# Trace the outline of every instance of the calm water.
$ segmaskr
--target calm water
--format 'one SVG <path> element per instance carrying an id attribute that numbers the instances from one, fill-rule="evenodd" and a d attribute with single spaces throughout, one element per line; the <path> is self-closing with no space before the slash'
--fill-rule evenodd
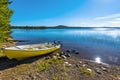
<path id="1" fill-rule="evenodd" d="M 61 41 L 63 44 L 62 50 L 71 49 L 76 49 L 80 51 L 80 55 L 76 57 L 84 58 L 92 60 L 96 60 L 96 61 L 100 62 L 100 61 L 105 63 L 117 65 L 120 65 L 120 29 L 112 28 L 99 28 L 87 29 L 83 29 L 77 28 L 79 29 L 49 29 L 33 30 L 15 29 L 11 30 L 13 31 L 11 35 L 15 40 L 28 40 L 28 42 L 18 42 L 17 45 L 28 44 L 33 44 L 46 42 L 57 41 Z"/>

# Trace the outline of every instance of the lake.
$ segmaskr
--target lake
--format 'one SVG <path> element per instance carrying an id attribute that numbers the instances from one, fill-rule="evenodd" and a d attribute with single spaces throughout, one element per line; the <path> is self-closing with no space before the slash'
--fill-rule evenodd
<path id="1" fill-rule="evenodd" d="M 120 29 L 114 28 L 74 28 L 68 29 L 34 29 L 30 30 L 22 29 L 12 29 L 12 31 L 11 36 L 12 36 L 14 40 L 27 40 L 27 42 L 18 42 L 17 45 L 28 44 L 34 44 L 48 42 L 57 41 L 61 41 L 63 45 L 62 48 L 63 51 L 69 49 L 75 49 L 79 51 L 81 53 L 78 55 L 73 55 L 80 58 L 83 58 L 97 61 L 98 62 L 102 62 L 114 65 L 120 65 Z"/>

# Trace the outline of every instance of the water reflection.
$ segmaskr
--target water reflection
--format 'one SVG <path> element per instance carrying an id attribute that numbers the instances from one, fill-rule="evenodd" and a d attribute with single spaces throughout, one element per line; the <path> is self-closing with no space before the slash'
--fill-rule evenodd
<path id="1" fill-rule="evenodd" d="M 79 28 L 77 29 L 53 29 L 35 30 L 30 30 L 28 31 L 19 29 L 15 29 L 11 30 L 14 32 L 10 35 L 16 40 L 27 40 L 30 42 L 18 42 L 17 45 L 26 44 L 41 43 L 46 42 L 57 41 L 61 41 L 63 44 L 62 50 L 68 49 L 72 49 L 74 48 L 80 51 L 80 55 L 78 55 L 88 59 L 96 60 L 99 63 L 101 62 L 101 58 L 102 58 L 102 62 L 110 63 L 120 65 L 119 60 L 120 62 L 120 29 L 107 28 L 99 29 L 100 28 L 92 29 L 83 29 Z M 101 57 L 97 57 L 96 58 L 94 57 L 99 55 Z"/>
<path id="2" fill-rule="evenodd" d="M 103 31 L 108 30 L 110 30 L 110 28 L 93 28 L 93 30 Z"/>
<path id="3" fill-rule="evenodd" d="M 109 61 L 114 63 L 118 62 L 118 59 L 120 58 L 112 56 L 108 56 L 109 60 Z"/>
<path id="4" fill-rule="evenodd" d="M 96 57 L 95 60 L 95 62 L 99 63 L 103 63 L 101 61 L 101 58 L 100 57 Z"/>

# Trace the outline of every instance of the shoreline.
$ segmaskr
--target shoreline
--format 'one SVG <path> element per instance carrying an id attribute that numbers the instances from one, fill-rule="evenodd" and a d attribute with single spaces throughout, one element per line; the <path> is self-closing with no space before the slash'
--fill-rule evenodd
<path id="1" fill-rule="evenodd" d="M 95 61 L 81 58 L 76 57 L 71 55 L 65 56 L 64 57 L 63 53 L 61 57 L 60 54 L 61 53 L 63 52 L 58 52 L 60 53 L 55 55 L 39 56 L 22 60 L 19 61 L 15 60 L 9 60 L 8 58 L 4 57 L 5 58 L 0 58 L 0 79 L 3 80 L 81 80 L 98 80 L 99 77 L 99 80 L 120 80 L 120 66 L 112 65 L 101 63 L 96 63 Z M 9 46 L 16 45 L 14 44 L 6 44 Z M 75 54 L 76 56 L 79 54 Z"/>
<path id="2" fill-rule="evenodd" d="M 41 56 L 30 58 L 24 60 L 18 61 L 14 60 L 10 60 L 6 58 L 6 60 L 5 64 L 0 63 L 0 66 L 4 65 L 9 66 L 2 70 L 1 68 L 0 73 L 0 79 L 5 80 L 9 79 L 10 80 L 38 80 L 36 79 L 45 80 L 81 80 L 79 79 L 84 80 L 82 79 L 89 80 L 98 80 L 99 77 L 99 80 L 120 80 L 120 67 L 118 66 L 109 65 L 99 64 L 93 61 L 84 59 L 80 59 L 73 56 L 67 57 L 66 58 L 62 57 L 60 60 L 59 57 L 58 55 L 52 55 L 50 56 Z M 7 64 L 8 63 L 10 64 Z"/>

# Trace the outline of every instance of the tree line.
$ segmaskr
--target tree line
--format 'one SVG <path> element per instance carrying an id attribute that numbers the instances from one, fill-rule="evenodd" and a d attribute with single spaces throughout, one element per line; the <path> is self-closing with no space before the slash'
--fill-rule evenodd
<path id="1" fill-rule="evenodd" d="M 6 0 L 0 0 L 0 43 L 7 42 L 7 40 L 8 40 L 10 36 L 9 35 L 11 31 L 10 30 L 10 18 L 13 13 L 13 10 L 12 10 L 7 6 L 12 3 L 12 1 Z"/>

